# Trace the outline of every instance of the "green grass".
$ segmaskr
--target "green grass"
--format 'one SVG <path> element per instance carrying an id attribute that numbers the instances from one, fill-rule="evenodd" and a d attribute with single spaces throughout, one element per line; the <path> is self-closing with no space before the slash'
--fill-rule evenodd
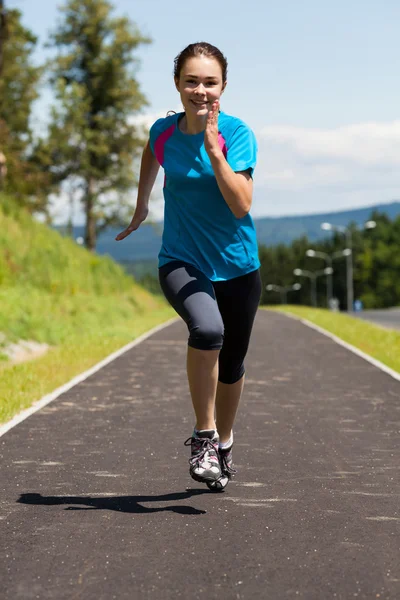
<path id="1" fill-rule="evenodd" d="M 110 321 L 96 320 L 91 316 L 91 328 L 87 326 L 84 332 L 80 333 L 76 331 L 62 343 L 54 346 L 43 356 L 34 360 L 10 366 L 4 362 L 0 363 L 0 423 L 8 421 L 11 417 L 30 405 L 35 401 L 68 381 L 75 376 L 89 368 L 114 351 L 136 338 L 153 327 L 175 316 L 170 307 L 161 306 L 154 306 L 148 310 L 139 313 L 132 310 L 130 316 L 123 319 L 110 314 Z M 119 302 L 116 297 L 114 306 Z M 62 332 L 62 323 L 59 328 Z"/>
<path id="2" fill-rule="evenodd" d="M 305 307 L 287 305 L 276 307 L 262 307 L 281 312 L 286 312 L 302 319 L 305 319 L 317 325 L 372 357 L 378 360 L 395 371 L 400 373 L 400 331 L 385 329 L 375 325 L 347 315 L 342 313 L 337 313 L 322 309 L 316 309 Z"/>
<path id="3" fill-rule="evenodd" d="M 23 409 L 148 330 L 176 315 L 162 297 L 153 295 L 142 288 L 116 263 L 108 257 L 101 257 L 89 252 L 44 225 L 38 223 L 0 196 L 0 333 L 5 336 L 6 342 L 15 342 L 22 339 L 50 344 L 49 352 L 39 358 L 19 364 L 11 365 L 0 346 L 0 423 L 5 422 Z"/>

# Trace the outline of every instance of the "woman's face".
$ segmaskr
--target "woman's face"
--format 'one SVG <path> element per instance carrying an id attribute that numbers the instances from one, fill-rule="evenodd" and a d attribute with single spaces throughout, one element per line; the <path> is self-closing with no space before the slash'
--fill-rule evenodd
<path id="1" fill-rule="evenodd" d="M 219 99 L 224 90 L 226 83 L 224 84 L 222 80 L 222 70 L 220 64 L 216 59 L 203 56 L 198 56 L 186 60 L 181 70 L 179 79 L 175 79 L 175 84 L 177 89 L 180 94 L 182 103 L 187 114 L 190 113 L 194 116 L 206 116 L 211 109 L 213 102 Z"/>

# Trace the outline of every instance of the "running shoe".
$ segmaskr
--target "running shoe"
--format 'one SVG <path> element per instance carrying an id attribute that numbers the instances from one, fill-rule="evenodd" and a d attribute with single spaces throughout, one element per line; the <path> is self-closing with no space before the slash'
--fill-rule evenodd
<path id="1" fill-rule="evenodd" d="M 189 460 L 190 468 L 190 474 L 193 479 L 199 482 L 205 483 L 217 481 L 221 476 L 221 469 L 218 454 L 218 447 L 219 439 L 215 430 L 206 430 L 198 432 L 184 442 L 185 447 L 191 445 L 191 456 Z"/>
<path id="2" fill-rule="evenodd" d="M 206 483 L 211 491 L 222 491 L 225 489 L 233 475 L 237 472 L 232 465 L 232 451 L 233 445 L 226 449 L 219 448 L 218 452 L 221 470 L 221 476 L 215 481 Z"/>

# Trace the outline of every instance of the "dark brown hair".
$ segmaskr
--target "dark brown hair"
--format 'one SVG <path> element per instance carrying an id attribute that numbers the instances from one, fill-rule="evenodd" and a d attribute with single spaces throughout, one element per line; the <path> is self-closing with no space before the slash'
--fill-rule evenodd
<path id="1" fill-rule="evenodd" d="M 174 61 L 174 75 L 175 79 L 179 79 L 181 70 L 186 60 L 194 57 L 203 56 L 216 59 L 220 65 L 222 73 L 222 80 L 224 84 L 227 79 L 227 59 L 218 48 L 206 42 L 198 42 L 189 45 L 177 55 Z"/>

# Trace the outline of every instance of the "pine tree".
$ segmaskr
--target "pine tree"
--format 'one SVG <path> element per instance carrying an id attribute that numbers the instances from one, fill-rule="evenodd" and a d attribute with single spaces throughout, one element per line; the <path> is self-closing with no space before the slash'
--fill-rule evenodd
<path id="1" fill-rule="evenodd" d="M 126 218 L 125 212 L 132 212 L 132 203 L 127 194 L 137 183 L 137 176 L 134 168 L 139 158 L 144 142 L 144 133 L 129 121 L 147 103 L 135 77 L 138 63 L 134 53 L 140 44 L 149 43 L 149 39 L 143 36 L 135 25 L 126 18 L 114 18 L 112 14 L 113 6 L 106 0 L 69 0 L 62 9 L 63 20 L 51 37 L 50 45 L 58 50 L 58 55 L 53 64 L 52 79 L 56 89 L 57 105 L 53 108 L 47 148 L 42 148 L 43 155 L 47 155 L 47 165 L 54 178 L 60 183 L 70 178 L 80 182 L 86 221 L 85 244 L 90 249 L 94 249 L 99 231 Z"/>
<path id="2" fill-rule="evenodd" d="M 45 179 L 39 168 L 31 160 L 33 134 L 30 125 L 30 119 L 33 101 L 38 97 L 38 86 L 42 72 L 42 68 L 32 64 L 32 53 L 38 41 L 31 31 L 21 25 L 21 13 L 17 10 L 5 10 L 3 1 L 0 6 L 0 150 L 2 166 L 0 178 L 0 185 L 2 190 L 11 193 L 20 203 L 33 211 L 42 209 L 45 202 L 43 191 L 45 184 Z"/>

